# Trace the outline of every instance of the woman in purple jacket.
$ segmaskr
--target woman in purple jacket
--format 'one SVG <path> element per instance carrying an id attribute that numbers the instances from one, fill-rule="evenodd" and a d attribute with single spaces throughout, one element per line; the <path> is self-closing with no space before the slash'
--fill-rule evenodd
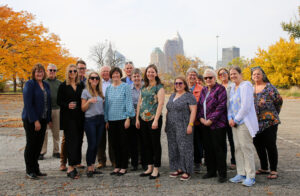
<path id="1" fill-rule="evenodd" d="M 227 114 L 227 105 L 226 107 L 227 99 L 226 91 L 225 87 L 215 82 L 217 76 L 214 70 L 210 69 L 206 69 L 204 73 L 204 79 L 207 86 L 203 87 L 198 104 L 198 112 L 197 117 L 200 121 L 202 125 L 203 135 L 203 142 L 206 159 L 207 169 L 207 173 L 203 176 L 203 180 L 204 179 L 215 177 L 218 170 L 219 182 L 222 183 L 227 180 L 226 155 L 226 150 L 224 147 L 226 144 L 226 136 Z"/>

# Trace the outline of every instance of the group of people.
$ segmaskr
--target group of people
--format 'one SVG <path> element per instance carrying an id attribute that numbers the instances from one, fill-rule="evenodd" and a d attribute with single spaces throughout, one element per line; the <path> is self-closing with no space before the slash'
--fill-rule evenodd
<path id="1" fill-rule="evenodd" d="M 53 156 L 57 157 L 59 138 L 59 129 L 64 131 L 60 154 L 61 162 L 60 170 L 67 171 L 67 176 L 74 179 L 80 177 L 76 169 L 81 166 L 83 137 L 85 132 L 88 145 L 86 156 L 87 170 L 86 175 L 90 177 L 101 172 L 95 168 L 101 168 L 106 166 L 106 142 L 108 133 L 109 158 L 114 168 L 110 175 L 122 176 L 127 173 L 129 158 L 132 166 L 132 171 L 136 171 L 140 162 L 144 170 L 139 176 L 155 179 L 160 176 L 159 169 L 161 162 L 162 151 L 161 146 L 161 133 L 163 121 L 162 111 L 164 106 L 165 96 L 164 87 L 159 77 L 157 67 L 152 64 L 147 67 L 143 75 L 140 69 L 134 67 L 133 62 L 126 62 L 124 67 L 125 77 L 121 68 L 105 66 L 101 67 L 100 73 L 90 72 L 85 79 L 86 62 L 80 60 L 74 65 L 68 65 L 66 72 L 66 80 L 61 83 L 54 77 L 57 70 L 56 66 L 51 64 L 47 68 L 48 80 L 44 66 L 40 64 L 35 65 L 32 71 L 32 79 L 26 82 L 23 93 L 24 105 L 22 116 L 26 137 L 25 160 L 27 177 L 33 179 L 47 175 L 40 171 L 38 161 L 40 155 L 46 153 L 42 148 L 44 142 L 47 123 L 52 130 L 58 130 L 58 142 L 54 133 L 54 147 Z M 166 121 L 165 131 L 167 136 L 169 161 L 171 171 L 169 176 L 173 178 L 179 177 L 182 181 L 189 180 L 194 172 L 198 172 L 201 165 L 206 165 L 207 171 L 203 179 L 211 178 L 217 176 L 220 183 L 227 181 L 227 148 L 226 135 L 228 136 L 231 152 L 231 169 L 237 169 L 237 175 L 228 181 L 235 183 L 241 182 L 246 186 L 251 186 L 255 184 L 255 175 L 268 174 L 269 180 L 278 178 L 277 168 L 278 156 L 276 143 L 277 129 L 280 122 L 279 115 L 283 101 L 277 90 L 269 81 L 261 67 L 255 67 L 251 69 L 253 86 L 249 81 L 243 81 L 241 69 L 234 66 L 228 70 L 224 68 L 219 69 L 217 73 L 211 69 L 206 69 L 202 77 L 195 68 L 189 68 L 185 77 L 179 76 L 174 79 L 174 92 L 170 96 L 166 106 Z M 255 171 L 254 146 L 260 160 L 261 168 Z M 95 166 L 97 156 L 99 164 Z"/>

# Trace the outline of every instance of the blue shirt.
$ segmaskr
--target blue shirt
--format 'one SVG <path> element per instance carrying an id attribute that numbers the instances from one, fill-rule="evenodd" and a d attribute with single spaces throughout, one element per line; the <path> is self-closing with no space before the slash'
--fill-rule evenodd
<path id="1" fill-rule="evenodd" d="M 238 122 L 235 119 L 236 116 L 241 108 L 241 94 L 239 86 L 235 91 L 235 84 L 233 83 L 231 88 L 230 91 L 230 95 L 228 111 L 228 120 L 232 119 L 238 124 L 242 124 L 243 122 L 243 120 L 242 120 Z"/>
<path id="2" fill-rule="evenodd" d="M 130 85 L 134 83 L 133 82 L 130 78 L 131 77 L 126 77 L 126 83 Z"/>
<path id="3" fill-rule="evenodd" d="M 135 112 L 133 107 L 131 90 L 129 85 L 124 83 L 119 84 L 121 85 L 115 87 L 115 86 L 111 85 L 107 87 L 105 97 L 105 121 L 112 121 L 123 120 L 130 117 L 134 117 L 135 116 Z"/>

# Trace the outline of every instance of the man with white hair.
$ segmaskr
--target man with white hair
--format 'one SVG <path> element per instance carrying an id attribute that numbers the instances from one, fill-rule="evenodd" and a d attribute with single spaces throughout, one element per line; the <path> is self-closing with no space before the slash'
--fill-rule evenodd
<path id="1" fill-rule="evenodd" d="M 59 147 L 59 139 L 60 141 L 59 134 L 60 129 L 59 124 L 59 120 L 60 108 L 57 104 L 57 95 L 58 89 L 61 83 L 56 77 L 57 69 L 56 65 L 52 64 L 49 64 L 47 68 L 47 74 L 48 78 L 44 81 L 49 84 L 50 88 L 51 94 L 52 118 L 52 125 L 50 128 L 52 133 L 53 139 L 53 154 L 52 156 L 56 158 L 60 158 Z M 39 158 L 39 160 L 43 160 L 44 156 L 47 152 L 48 136 L 48 129 L 45 134 L 44 142 L 43 145 Z"/>
<path id="2" fill-rule="evenodd" d="M 98 159 L 98 163 L 97 168 L 101 168 L 106 167 L 106 159 L 107 161 L 106 153 L 106 149 L 107 131 L 106 129 L 103 133 L 100 143 L 98 147 L 98 151 L 97 155 Z M 101 67 L 100 71 L 100 75 L 102 79 L 102 87 L 103 95 L 105 96 L 106 89 L 111 83 L 110 75 L 109 75 L 111 68 L 110 66 L 105 65 Z M 108 149 L 110 161 L 111 161 L 112 165 L 114 165 L 115 161 L 112 149 L 110 138 L 108 138 L 108 143 L 109 149 Z"/>

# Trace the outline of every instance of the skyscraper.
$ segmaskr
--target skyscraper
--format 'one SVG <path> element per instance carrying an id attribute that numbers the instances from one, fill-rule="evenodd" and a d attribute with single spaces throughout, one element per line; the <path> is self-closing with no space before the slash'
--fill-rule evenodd
<path id="1" fill-rule="evenodd" d="M 165 61 L 165 56 L 161 49 L 159 47 L 155 47 L 157 48 L 154 48 L 151 54 L 150 59 L 150 64 L 155 64 L 157 66 L 160 73 L 164 73 L 167 72 L 167 69 Z"/>
<path id="2" fill-rule="evenodd" d="M 173 64 L 176 59 L 176 55 L 184 55 L 183 45 L 183 41 L 181 37 L 178 32 L 177 32 L 176 36 L 172 39 L 166 41 L 164 46 L 164 50 L 166 66 L 166 70 L 168 73 L 172 73 L 174 75 L 175 73 Z"/>
<path id="3" fill-rule="evenodd" d="M 222 66 L 227 66 L 229 62 L 230 62 L 235 58 L 240 57 L 240 48 L 233 46 L 234 47 L 227 48 L 223 48 L 222 51 Z"/>

